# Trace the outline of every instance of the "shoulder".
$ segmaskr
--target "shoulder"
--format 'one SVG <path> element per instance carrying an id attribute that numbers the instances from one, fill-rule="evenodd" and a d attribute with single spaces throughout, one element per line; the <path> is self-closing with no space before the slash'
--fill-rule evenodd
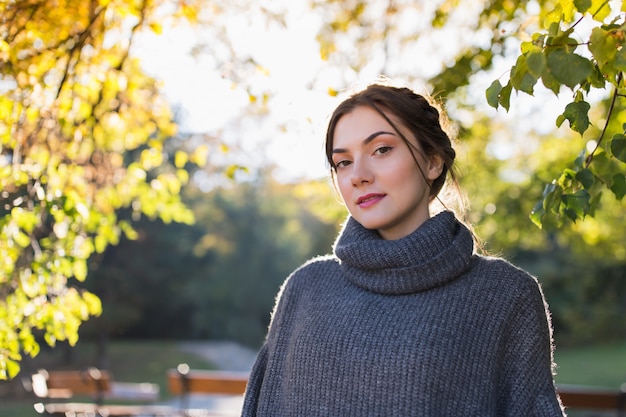
<path id="1" fill-rule="evenodd" d="M 339 260 L 335 256 L 331 255 L 325 255 L 321 256 L 318 256 L 311 259 L 304 263 L 304 264 L 294 271 L 294 274 L 301 273 L 307 273 L 321 269 L 331 268 L 335 267 L 339 265 Z"/>
<path id="2" fill-rule="evenodd" d="M 485 286 L 493 288 L 497 288 L 499 293 L 509 293 L 510 296 L 535 297 L 543 298 L 543 296 L 538 279 L 530 273 L 502 258 L 489 256 L 475 255 L 473 264 L 469 272 L 474 279 L 478 280 Z"/>
<path id="3" fill-rule="evenodd" d="M 335 257 L 331 255 L 324 255 L 315 257 L 307 261 L 291 273 L 282 284 L 279 294 L 287 292 L 297 292 L 304 286 L 310 286 L 311 284 L 335 275 L 335 271 L 339 271 L 339 260 Z"/>
<path id="4" fill-rule="evenodd" d="M 329 278 L 339 271 L 339 260 L 335 257 L 331 255 L 325 255 L 313 258 L 307 261 L 293 272 L 289 276 L 285 281 L 282 288 L 291 287 L 295 287 L 308 286 L 312 284 Z"/>
<path id="5" fill-rule="evenodd" d="M 550 329 L 549 317 L 549 310 L 541 286 L 537 278 L 528 272 L 506 260 L 498 257 L 475 256 L 473 266 L 470 270 L 466 285 L 470 288 L 469 293 L 477 300 L 481 300 L 489 306 L 492 312 L 500 312 L 493 316 L 505 317 L 508 323 L 524 323 L 522 327 L 535 331 L 540 328 Z"/>
<path id="6" fill-rule="evenodd" d="M 489 256 L 475 255 L 474 267 L 472 269 L 473 272 L 478 273 L 492 279 L 506 280 L 510 280 L 521 283 L 533 284 L 537 282 L 536 278 L 528 272 L 506 260 L 502 258 Z"/>
<path id="7" fill-rule="evenodd" d="M 332 281 L 340 281 L 336 279 L 339 269 L 339 261 L 334 257 L 330 255 L 326 255 L 313 258 L 306 262 L 289 275 L 283 283 L 280 288 L 276 298 L 275 310 L 272 316 L 280 316 L 292 312 L 302 305 L 302 302 L 311 297 L 312 294 L 324 294 Z"/>

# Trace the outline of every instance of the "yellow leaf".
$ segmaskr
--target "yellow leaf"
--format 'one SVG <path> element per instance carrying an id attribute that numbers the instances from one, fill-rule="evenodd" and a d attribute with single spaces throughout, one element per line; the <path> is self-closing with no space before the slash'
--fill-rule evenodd
<path id="1" fill-rule="evenodd" d="M 179 181 L 183 184 L 187 184 L 189 180 L 189 172 L 183 169 L 180 169 L 176 171 L 176 175 Z"/>
<path id="2" fill-rule="evenodd" d="M 103 253 L 108 243 L 106 239 L 106 238 L 101 235 L 97 235 L 94 242 L 95 244 L 95 248 L 97 253 Z"/>
<path id="3" fill-rule="evenodd" d="M 192 6 L 185 4 L 184 4 L 180 7 L 179 14 L 181 15 L 185 18 L 191 23 L 196 23 L 198 19 L 198 11 Z"/>
<path id="4" fill-rule="evenodd" d="M 338 95 L 338 91 L 331 87 L 328 87 L 328 94 L 333 97 L 336 97 Z"/>
<path id="5" fill-rule="evenodd" d="M 575 9 L 574 2 L 571 0 L 560 0 L 561 11 L 562 13 L 562 18 L 564 22 L 568 22 L 572 21 L 573 18 L 576 11 Z"/>
<path id="6" fill-rule="evenodd" d="M 592 4 L 588 11 L 593 15 L 594 20 L 599 21 L 597 22 L 602 22 L 610 15 L 611 11 L 610 5 L 608 1 L 604 0 L 592 0 Z M 624 7 L 622 4 L 622 8 Z"/>
<path id="7" fill-rule="evenodd" d="M 159 35 L 163 34 L 162 33 L 162 25 L 156 22 L 153 22 L 149 24 L 150 29 L 155 33 Z"/>
<path id="8" fill-rule="evenodd" d="M 30 238 L 25 234 L 20 232 L 16 234 L 15 233 L 14 240 L 19 246 L 23 248 L 27 247 L 30 243 Z"/>
<path id="9" fill-rule="evenodd" d="M 178 168 L 184 168 L 189 159 L 189 157 L 187 153 L 183 151 L 178 150 L 175 154 L 175 166 Z"/>
<path id="10" fill-rule="evenodd" d="M 90 315 L 99 316 L 102 311 L 102 307 L 101 300 L 94 294 L 86 291 L 82 293 L 82 297 L 86 305 Z"/>
<path id="11" fill-rule="evenodd" d="M 208 157 L 209 149 L 207 145 L 201 145 L 196 148 L 190 156 L 190 161 L 200 167 L 206 166 L 205 165 Z"/>
<path id="12" fill-rule="evenodd" d="M 75 278 L 80 281 L 83 282 L 85 279 L 87 275 L 87 265 L 85 260 L 75 260 L 72 265 L 72 270 Z"/>
<path id="13" fill-rule="evenodd" d="M 269 76 L 270 72 L 269 69 L 260 65 L 257 65 L 256 68 L 256 70 L 260 72 L 261 74 L 265 76 Z"/>
<path id="14" fill-rule="evenodd" d="M 20 370 L 20 366 L 18 362 L 10 359 L 6 361 L 6 366 L 9 380 L 13 378 L 18 374 Z"/>

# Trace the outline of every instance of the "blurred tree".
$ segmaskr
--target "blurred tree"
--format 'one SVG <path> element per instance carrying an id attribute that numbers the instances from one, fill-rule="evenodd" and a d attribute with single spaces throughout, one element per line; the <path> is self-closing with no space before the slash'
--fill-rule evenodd
<path id="1" fill-rule="evenodd" d="M 185 339 L 198 338 L 229 339 L 257 347 L 263 339 L 276 293 L 280 285 L 290 272 L 310 257 L 330 252 L 339 221 L 346 214 L 336 202 L 333 190 L 324 182 L 313 182 L 294 185 L 277 183 L 268 171 L 247 182 L 220 187 L 204 192 L 193 186 L 185 187 L 184 200 L 193 211 L 197 220 L 194 225 L 171 224 L 145 219 L 135 225 L 139 238 L 135 240 L 122 239 L 119 245 L 107 249 L 97 268 L 91 268 L 85 285 L 103 300 L 103 315 L 88 322 L 81 334 L 90 338 L 106 334 L 116 337 Z"/>
<path id="2" fill-rule="evenodd" d="M 56 1 L 25 0 L 0 2 L 0 266 L 0 380 L 17 374 L 22 351 L 34 357 L 39 349 L 39 334 L 51 346 L 63 339 L 74 345 L 78 337 L 78 326 L 86 319 L 101 312 L 100 300 L 90 292 L 77 290 L 71 279 L 82 281 L 87 275 L 87 261 L 94 252 L 101 253 L 108 245 L 117 243 L 122 232 L 132 238 L 136 235 L 129 222 L 116 214 L 120 208 L 166 221 L 192 223 L 193 215 L 179 199 L 179 190 L 189 177 L 182 168 L 187 160 L 202 164 L 202 149 L 169 162 L 163 158 L 163 140 L 175 132 L 168 105 L 159 95 L 156 82 L 142 72 L 137 61 L 129 56 L 129 47 L 136 33 L 146 29 L 159 32 L 161 23 L 154 18 L 160 2 L 121 0 L 94 0 Z M 172 14 L 194 19 L 194 11 L 189 2 L 179 2 Z M 149 179 L 146 173 L 166 165 L 170 166 Z"/>
<path id="3" fill-rule="evenodd" d="M 197 253 L 213 254 L 214 261 L 209 269 L 204 272 L 204 281 L 188 287 L 188 295 L 196 309 L 192 318 L 194 337 L 235 339 L 257 348 L 263 340 L 276 293 L 287 275 L 311 256 L 329 253 L 336 234 L 337 219 L 315 209 L 321 205 L 334 204 L 332 190 L 324 183 L 301 184 L 297 186 L 276 183 L 270 176 L 264 175 L 254 181 L 230 190 L 216 190 L 209 194 L 212 205 L 205 205 L 204 213 L 196 212 L 198 220 L 207 226 L 205 235 L 196 247 Z M 303 188 L 315 188 L 315 194 L 303 192 Z"/>

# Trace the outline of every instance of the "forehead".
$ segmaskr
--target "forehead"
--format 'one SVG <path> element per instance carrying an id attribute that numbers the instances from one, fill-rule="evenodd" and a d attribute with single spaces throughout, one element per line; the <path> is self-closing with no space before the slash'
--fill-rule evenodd
<path id="1" fill-rule="evenodd" d="M 372 108 L 367 106 L 359 106 L 340 117 L 335 127 L 333 136 L 335 144 L 340 141 L 353 140 L 363 140 L 372 133 L 376 131 L 383 130 L 395 133 L 395 129 L 379 112 Z M 393 121 L 394 125 L 398 125 L 397 121 Z"/>
<path id="2" fill-rule="evenodd" d="M 375 109 L 366 105 L 361 105 L 340 117 L 337 122 L 332 137 L 332 148 L 342 148 L 353 142 L 361 142 L 367 138 L 373 133 L 381 131 L 388 132 L 394 134 L 400 139 L 405 139 L 416 144 L 418 142 L 414 134 L 393 114 L 383 110 L 384 116 Z M 386 116 L 391 122 L 391 123 L 384 117 Z"/>

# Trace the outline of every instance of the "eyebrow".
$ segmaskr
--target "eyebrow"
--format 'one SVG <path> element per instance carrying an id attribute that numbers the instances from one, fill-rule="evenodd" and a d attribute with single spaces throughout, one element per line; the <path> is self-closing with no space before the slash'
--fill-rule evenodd
<path id="1" fill-rule="evenodd" d="M 363 140 L 362 144 L 365 145 L 369 144 L 372 141 L 378 136 L 386 134 L 395 136 L 396 135 L 392 132 L 384 131 L 378 131 L 373 133 Z M 334 148 L 332 152 L 333 154 L 340 153 L 347 153 L 348 151 L 347 149 L 341 148 Z"/>

